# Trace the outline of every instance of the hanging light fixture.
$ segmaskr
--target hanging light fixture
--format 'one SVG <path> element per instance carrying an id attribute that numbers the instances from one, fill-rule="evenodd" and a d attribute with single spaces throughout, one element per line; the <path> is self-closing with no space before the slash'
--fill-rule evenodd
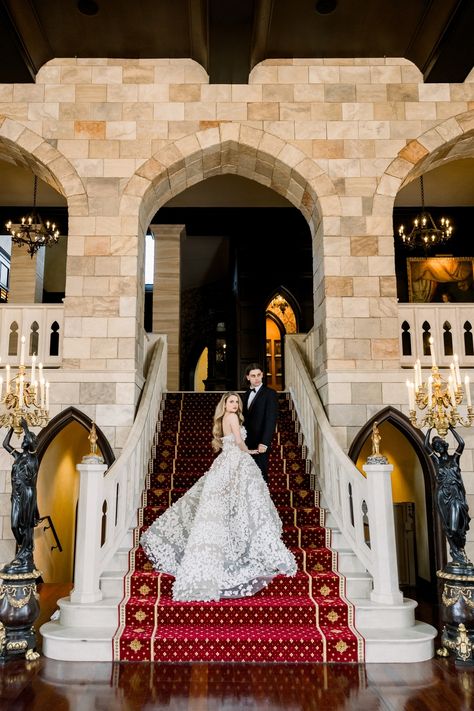
<path id="1" fill-rule="evenodd" d="M 272 300 L 269 305 L 268 310 L 274 311 L 278 309 L 283 316 L 289 304 L 286 300 L 281 294 L 277 294 Z"/>
<path id="2" fill-rule="evenodd" d="M 33 207 L 31 213 L 25 217 L 21 217 L 21 223 L 14 224 L 11 220 L 6 223 L 6 227 L 12 239 L 12 241 L 20 246 L 26 245 L 28 252 L 32 258 L 39 249 L 44 246 L 51 246 L 57 243 L 59 238 L 60 233 L 55 223 L 44 222 L 37 211 L 36 205 L 38 177 L 35 174 L 34 180 Z"/>
<path id="3" fill-rule="evenodd" d="M 450 239 L 453 231 L 453 227 L 449 219 L 442 217 L 440 221 L 440 227 L 436 225 L 430 213 L 425 210 L 424 201 L 424 192 L 423 175 L 420 176 L 421 196 L 421 212 L 414 218 L 412 231 L 407 234 L 404 225 L 399 225 L 398 234 L 404 245 L 411 249 L 418 247 L 422 247 L 426 250 L 433 246 L 441 244 Z"/>

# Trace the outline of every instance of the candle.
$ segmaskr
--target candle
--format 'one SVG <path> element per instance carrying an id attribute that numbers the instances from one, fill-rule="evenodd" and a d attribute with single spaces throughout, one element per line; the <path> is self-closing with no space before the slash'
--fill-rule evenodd
<path id="1" fill-rule="evenodd" d="M 37 394 L 37 382 L 35 379 L 31 384 L 31 386 L 33 394 L 33 404 L 36 406 L 38 406 Z"/>
<path id="2" fill-rule="evenodd" d="M 31 382 L 32 384 L 35 380 L 35 370 L 36 358 L 36 354 L 33 354 L 32 358 L 31 369 Z"/>
<path id="3" fill-rule="evenodd" d="M 415 363 L 417 375 L 416 386 L 417 389 L 421 387 L 422 383 L 421 366 L 420 359 L 417 359 L 416 363 Z"/>
<path id="4" fill-rule="evenodd" d="M 38 379 L 40 383 L 43 378 L 43 364 L 40 362 L 38 366 L 39 374 L 39 375 Z"/>
<path id="5" fill-rule="evenodd" d="M 45 397 L 45 381 L 43 377 L 40 381 L 40 386 L 41 404 L 41 408 L 44 409 Z"/>
<path id="6" fill-rule="evenodd" d="M 454 353 L 454 361 L 456 376 L 456 381 L 458 386 L 461 386 L 461 379 L 459 365 L 458 355 Z"/>
<path id="7" fill-rule="evenodd" d="M 429 376 L 428 381 L 428 400 L 427 404 L 429 409 L 433 408 L 432 407 L 433 392 L 432 390 L 433 380 L 432 376 Z"/>
<path id="8" fill-rule="evenodd" d="M 6 394 L 9 394 L 10 392 L 10 365 L 8 364 L 6 364 Z"/>
<path id="9" fill-rule="evenodd" d="M 451 362 L 450 367 L 451 374 L 450 376 L 452 379 L 454 389 L 456 389 L 457 385 L 457 379 L 455 370 L 455 366 L 453 362 Z"/>
<path id="10" fill-rule="evenodd" d="M 456 402 L 454 390 L 454 383 L 452 375 L 450 375 L 448 379 L 448 394 L 451 400 L 452 406 L 456 408 Z"/>
<path id="11" fill-rule="evenodd" d="M 430 337 L 429 340 L 431 357 L 432 361 L 432 367 L 436 367 L 436 362 L 434 348 L 434 341 L 433 337 Z"/>
<path id="12" fill-rule="evenodd" d="M 467 402 L 467 406 L 470 407 L 472 406 L 471 399 L 470 387 L 470 383 L 469 376 L 465 375 L 465 386 Z"/>
<path id="13" fill-rule="evenodd" d="M 24 376 L 20 374 L 19 379 L 19 407 L 22 408 L 24 403 L 23 395 L 24 385 Z"/>
<path id="14" fill-rule="evenodd" d="M 49 408 L 49 393 L 50 383 L 48 382 L 47 381 L 45 386 L 46 388 L 46 399 L 45 408 L 48 412 Z"/>
<path id="15" fill-rule="evenodd" d="M 409 410 L 412 410 L 411 392 L 410 381 L 408 380 L 406 380 L 406 385 L 408 393 L 408 396 Z"/>
<path id="16" fill-rule="evenodd" d="M 21 339 L 20 359 L 20 365 L 24 365 L 25 353 L 25 336 L 22 336 Z"/>
<path id="17" fill-rule="evenodd" d="M 3 382 L 3 379 L 0 375 L 0 402 L 2 399 Z"/>

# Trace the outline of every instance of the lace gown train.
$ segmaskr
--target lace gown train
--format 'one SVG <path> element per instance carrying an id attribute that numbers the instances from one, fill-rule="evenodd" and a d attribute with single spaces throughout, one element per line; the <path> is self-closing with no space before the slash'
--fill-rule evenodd
<path id="1" fill-rule="evenodd" d="M 176 576 L 173 586 L 173 599 L 183 601 L 206 601 L 251 596 L 267 585 L 277 573 L 294 575 L 297 570 L 295 558 L 281 540 L 282 524 L 259 469 L 250 455 L 239 448 L 232 433 L 222 438 L 223 450 L 215 459 L 210 469 L 175 503 L 144 532 L 140 543 L 156 570 Z M 246 434 L 242 427 L 242 437 Z"/>

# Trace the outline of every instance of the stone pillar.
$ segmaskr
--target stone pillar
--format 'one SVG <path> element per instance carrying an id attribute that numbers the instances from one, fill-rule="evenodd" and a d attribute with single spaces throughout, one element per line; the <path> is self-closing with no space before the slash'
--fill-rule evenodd
<path id="1" fill-rule="evenodd" d="M 166 334 L 168 346 L 168 368 L 167 387 L 171 390 L 178 390 L 180 386 L 180 364 L 179 360 L 180 340 L 180 297 L 181 275 L 181 257 L 180 253 L 181 239 L 185 237 L 185 225 L 151 225 L 150 229 L 154 235 L 155 243 L 153 296 L 153 333 Z"/>
<path id="2" fill-rule="evenodd" d="M 9 294 L 8 299 L 9 303 L 20 303 L 25 304 L 38 303 L 42 303 L 43 293 L 45 255 L 45 247 L 38 250 L 33 257 L 30 256 L 25 246 L 18 246 L 12 242 L 11 257 L 10 280 Z"/>
<path id="3" fill-rule="evenodd" d="M 393 468 L 384 457 L 369 457 L 366 464 L 362 467 L 367 476 L 368 492 L 368 505 L 371 549 L 376 568 L 372 571 L 374 588 L 370 596 L 372 601 L 383 604 L 400 605 L 403 601 L 403 596 L 399 588 L 397 555 L 396 546 L 391 475 Z"/>
<path id="4" fill-rule="evenodd" d="M 72 603 L 89 603 L 98 601 L 102 599 L 98 569 L 98 562 L 101 546 L 101 510 L 103 498 L 103 476 L 107 468 L 106 464 L 94 463 L 83 463 L 76 466 L 80 476 L 76 540 L 76 551 L 74 577 L 74 588 L 71 592 L 70 599 Z"/>

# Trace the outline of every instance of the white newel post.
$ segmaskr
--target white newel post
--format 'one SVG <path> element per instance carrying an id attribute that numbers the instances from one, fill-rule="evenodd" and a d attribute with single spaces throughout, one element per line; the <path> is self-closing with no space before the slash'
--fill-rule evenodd
<path id="1" fill-rule="evenodd" d="M 371 547 L 374 558 L 373 578 L 374 588 L 371 594 L 371 600 L 378 603 L 391 604 L 400 604 L 404 600 L 399 588 L 398 570 L 392 496 L 391 477 L 393 466 L 387 463 L 378 462 L 363 465 L 363 469 L 367 476 L 368 500 L 368 509 Z"/>
<path id="2" fill-rule="evenodd" d="M 98 563 L 100 548 L 101 520 L 101 506 L 103 498 L 103 479 L 107 466 L 96 462 L 97 463 L 81 463 L 76 466 L 80 476 L 78 510 L 75 569 L 74 574 L 74 588 L 69 596 L 72 603 L 88 603 L 97 601 L 102 599 L 102 593 L 99 586 Z"/>

